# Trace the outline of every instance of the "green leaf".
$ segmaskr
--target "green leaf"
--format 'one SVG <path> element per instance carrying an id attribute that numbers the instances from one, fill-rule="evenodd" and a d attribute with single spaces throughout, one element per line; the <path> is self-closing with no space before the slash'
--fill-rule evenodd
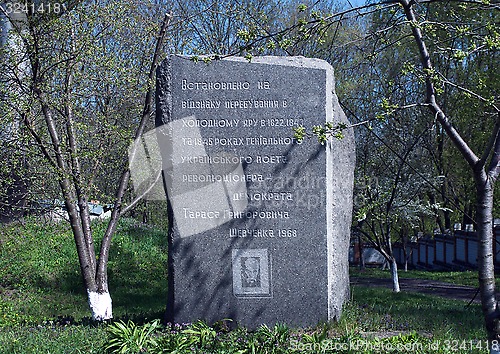
<path id="1" fill-rule="evenodd" d="M 297 9 L 299 12 L 303 12 L 307 10 L 307 5 L 305 4 L 299 4 L 297 8 Z"/>

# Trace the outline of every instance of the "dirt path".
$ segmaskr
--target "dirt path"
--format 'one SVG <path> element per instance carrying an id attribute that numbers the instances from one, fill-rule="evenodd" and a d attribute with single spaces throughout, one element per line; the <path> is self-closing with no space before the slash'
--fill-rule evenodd
<path id="1" fill-rule="evenodd" d="M 468 302 L 474 299 L 473 303 L 480 303 L 479 295 L 477 292 L 477 288 L 430 280 L 416 279 L 405 279 L 399 278 L 401 291 L 410 291 L 439 296 L 454 299 L 463 300 Z M 350 277 L 351 285 L 356 285 L 372 287 L 383 287 L 392 288 L 392 281 L 391 279 L 355 277 Z"/>

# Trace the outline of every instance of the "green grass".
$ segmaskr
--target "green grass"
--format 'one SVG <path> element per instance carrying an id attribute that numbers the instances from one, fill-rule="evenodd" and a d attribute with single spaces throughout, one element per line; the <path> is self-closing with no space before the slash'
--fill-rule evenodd
<path id="1" fill-rule="evenodd" d="M 197 322 L 187 326 L 163 327 L 158 328 L 158 323 L 151 322 L 143 326 L 138 326 L 133 323 L 118 323 L 110 327 L 111 337 L 109 344 L 117 353 L 125 348 L 127 353 L 173 351 L 180 354 L 201 353 L 240 353 L 280 354 L 291 353 L 364 353 L 369 354 L 392 352 L 385 349 L 399 346 L 408 349 L 394 352 L 425 353 L 485 353 L 477 347 L 485 346 L 485 341 L 477 341 L 485 337 L 481 319 L 481 313 L 479 305 L 465 306 L 464 302 L 442 299 L 431 296 L 412 293 L 393 293 L 389 289 L 353 287 L 353 300 L 345 308 L 344 313 L 339 322 L 326 324 L 311 328 L 293 329 L 280 325 L 270 328 L 263 326 L 253 333 L 241 328 L 231 331 L 221 330 L 220 326 L 211 327 L 201 322 Z M 146 336 L 142 334 L 150 331 L 155 332 L 155 336 Z"/>
<path id="2" fill-rule="evenodd" d="M 85 292 L 82 286 L 73 238 L 66 224 L 50 225 L 29 219 L 24 226 L 17 224 L 0 227 L 0 353 L 102 353 L 111 339 L 107 324 L 96 325 L 90 322 Z M 257 353 L 293 353 L 291 343 L 301 343 L 301 352 L 314 353 L 321 352 L 311 347 L 313 343 L 346 343 L 350 341 L 366 340 L 370 343 L 407 342 L 429 343 L 438 341 L 442 344 L 438 353 L 448 353 L 442 348 L 446 341 L 473 341 L 486 338 L 479 305 L 466 306 L 465 302 L 414 293 L 393 293 L 390 289 L 355 286 L 351 289 L 352 301 L 346 305 L 340 321 L 315 328 L 285 329 L 273 328 L 250 334 L 245 328 L 229 331 L 214 329 L 216 336 L 209 326 L 196 325 L 185 332 L 178 328 L 173 330 L 162 327 L 154 331 L 159 346 L 170 348 L 191 343 L 191 347 L 178 353 L 238 353 L 246 353 L 253 347 Z M 129 219 L 121 221 L 112 243 L 109 265 L 109 280 L 115 318 L 132 319 L 139 325 L 162 316 L 166 302 L 167 282 L 167 256 L 165 232 L 138 225 Z M 400 276 L 440 280 L 469 285 L 475 277 L 474 272 L 431 272 L 411 271 Z M 389 277 L 389 272 L 372 269 L 362 272 L 352 269 L 353 276 Z M 92 225 L 97 235 L 102 234 L 105 224 L 96 223 Z M 453 353 L 470 353 L 475 351 L 454 348 Z M 387 339 L 372 339 L 388 333 L 395 337 Z M 199 339 L 202 332 L 208 335 L 204 345 Z M 355 350 L 348 353 L 377 353 L 373 351 Z"/>
<path id="3" fill-rule="evenodd" d="M 102 352 L 106 337 L 104 327 L 91 325 L 86 293 L 82 283 L 73 237 L 67 224 L 50 224 L 32 219 L 24 224 L 0 225 L 0 353 L 93 353 Z M 165 308 L 167 287 L 167 240 L 165 232 L 138 225 L 132 220 L 126 219 L 121 221 L 112 242 L 109 261 L 109 285 L 113 301 L 113 313 L 115 317 L 149 319 L 161 316 Z M 92 225 L 98 242 L 101 238 L 106 224 L 97 222 Z"/>
<path id="4" fill-rule="evenodd" d="M 21 322 L 34 322 L 53 318 L 71 316 L 77 321 L 89 316 L 85 290 L 82 284 L 73 237 L 66 224 L 48 224 L 35 221 L 27 221 L 26 226 L 12 225 L 2 227 L 0 237 L 0 311 L 0 327 Z M 113 301 L 113 310 L 115 317 L 141 313 L 146 314 L 158 313 L 164 310 L 167 287 L 166 279 L 167 265 L 167 239 L 164 232 L 137 225 L 133 220 L 122 220 L 112 242 L 108 266 L 109 285 Z M 93 223 L 97 246 L 104 231 L 106 223 Z"/>
<path id="5" fill-rule="evenodd" d="M 474 287 L 478 287 L 478 275 L 477 271 L 472 271 L 468 270 L 464 271 L 452 271 L 414 270 L 403 271 L 399 268 L 398 273 L 400 279 L 426 279 L 447 282 L 459 285 L 462 285 Z M 389 270 L 382 270 L 379 268 L 367 268 L 361 271 L 359 268 L 351 267 L 350 272 L 351 277 L 387 278 L 387 279 L 391 278 L 391 274 Z M 500 285 L 498 281 L 496 285 Z"/>
<path id="6" fill-rule="evenodd" d="M 102 353 L 107 340 L 105 326 L 96 327 L 79 325 L 63 326 L 45 325 L 41 326 L 31 326 L 25 325 L 18 328 L 3 328 L 0 334 L 0 353 L 19 354 L 57 353 L 72 354 L 80 353 L 84 354 Z"/>
<path id="7" fill-rule="evenodd" d="M 473 305 L 467 306 L 466 302 L 458 300 L 451 300 L 429 295 L 410 292 L 393 293 L 391 289 L 381 288 L 372 288 L 352 286 L 353 306 L 348 307 L 348 317 L 357 324 L 357 329 L 365 332 L 380 331 L 406 331 L 411 330 L 421 332 L 426 332 L 442 339 L 448 338 L 475 339 L 485 338 L 485 332 L 483 328 L 482 314 L 480 305 Z"/>

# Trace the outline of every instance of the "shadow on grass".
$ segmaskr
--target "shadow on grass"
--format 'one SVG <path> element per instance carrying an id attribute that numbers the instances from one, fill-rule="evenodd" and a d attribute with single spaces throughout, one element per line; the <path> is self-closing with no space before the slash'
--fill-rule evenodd
<path id="1" fill-rule="evenodd" d="M 131 226 L 122 233 L 127 237 L 116 237 L 110 252 L 110 261 L 108 266 L 109 284 L 115 312 L 119 314 L 130 313 L 155 312 L 165 310 L 167 295 L 167 252 L 166 247 L 167 241 L 164 233 L 143 227 L 137 227 Z"/>
<path id="2" fill-rule="evenodd" d="M 462 285 L 476 287 L 478 286 L 478 280 L 477 271 L 469 270 L 454 270 L 454 271 L 434 269 L 424 270 L 416 270 L 414 269 L 406 271 L 400 270 L 398 272 L 400 279 L 419 279 L 432 280 L 452 283 L 458 285 Z M 350 277 L 355 278 L 359 277 L 366 278 L 374 278 L 389 279 L 391 278 L 391 274 L 389 270 L 383 270 L 378 267 L 368 267 L 362 270 L 357 267 L 350 267 L 349 271 Z M 500 279 L 497 279 L 497 285 L 500 285 Z"/>
<path id="3" fill-rule="evenodd" d="M 353 299 L 358 308 L 357 315 L 359 320 L 367 331 L 384 329 L 389 330 L 407 330 L 428 331 L 436 333 L 453 333 L 460 337 L 472 334 L 477 338 L 481 338 L 485 336 L 482 314 L 480 305 L 469 305 L 463 301 L 446 299 L 434 296 L 410 292 L 393 293 L 391 289 L 379 288 L 369 288 L 355 285 L 352 289 Z"/>
<path id="4" fill-rule="evenodd" d="M 90 312 L 87 302 L 87 293 L 83 283 L 73 240 L 67 232 L 64 236 L 57 234 L 59 238 L 53 243 L 60 247 L 59 252 L 51 249 L 44 240 L 52 236 L 43 230 L 28 240 L 38 251 L 36 258 L 26 251 L 23 256 L 26 260 L 21 263 L 11 262 L 10 268 L 6 268 L 6 281 L 0 282 L 0 296 L 3 288 L 7 289 L 12 306 L 18 314 L 33 321 L 43 321 L 50 318 L 52 322 L 73 323 L 90 320 Z M 113 314 L 118 318 L 135 318 L 140 322 L 142 318 L 161 318 L 166 307 L 167 289 L 167 246 L 166 234 L 148 227 L 131 225 L 121 225 L 112 242 L 108 266 L 109 289 L 113 302 Z M 95 245 L 100 244 L 100 236 L 104 230 L 104 224 L 93 224 L 96 235 Z M 21 265 L 23 270 L 18 270 Z"/>

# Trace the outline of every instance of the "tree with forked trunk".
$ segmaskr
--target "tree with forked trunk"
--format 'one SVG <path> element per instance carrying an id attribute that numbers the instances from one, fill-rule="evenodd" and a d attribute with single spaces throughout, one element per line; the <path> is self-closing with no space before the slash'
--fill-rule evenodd
<path id="1" fill-rule="evenodd" d="M 170 12 L 161 17 L 162 23 L 147 20 L 156 9 L 126 1 L 121 3 L 64 2 L 40 12 L 40 6 L 25 6 L 26 11 L 17 17 L 11 10 L 17 2 L 0 7 L 3 15 L 9 22 L 6 45 L 0 47 L 1 65 L 1 94 L 3 107 L 2 124 L 15 124 L 25 139 L 35 146 L 47 164 L 48 173 L 58 184 L 74 237 L 81 271 L 93 320 L 103 321 L 112 317 L 112 304 L 108 284 L 107 267 L 112 236 L 116 230 L 119 217 L 139 201 L 141 196 L 126 205 L 124 200 L 130 177 L 130 171 L 124 164 L 127 148 L 132 140 L 137 145 L 151 118 L 154 90 L 154 76 L 159 61 L 165 54 L 164 46 L 167 30 L 172 18 Z M 96 175 L 110 173 L 118 167 L 124 171 L 119 175 L 113 174 L 118 181 L 111 216 L 97 252 L 89 211 L 89 196 L 97 194 L 103 196 L 105 187 L 96 183 Z M 119 165 L 111 164 L 108 154 L 111 144 L 116 144 L 115 154 L 121 154 Z"/>
<path id="2" fill-rule="evenodd" d="M 500 340 L 500 309 L 497 302 L 495 291 L 494 257 L 493 248 L 493 196 L 495 183 L 500 173 L 500 111 L 495 102 L 496 98 L 489 102 L 489 106 L 492 110 L 494 124 L 487 143 L 481 154 L 476 154 L 455 128 L 449 118 L 440 106 L 435 82 L 443 78 L 435 71 L 420 24 L 420 20 L 417 16 L 413 2 L 405 0 L 400 0 L 400 4 L 403 9 L 419 52 L 422 69 L 425 74 L 426 96 L 425 103 L 435 118 L 443 128 L 449 138 L 469 165 L 474 176 L 476 192 L 476 224 L 479 243 L 478 251 L 479 281 L 481 302 L 490 344 L 490 353 L 500 353 L 500 348 L 498 344 Z M 461 89 L 482 101 L 488 101 L 488 99 L 475 94 L 466 88 Z M 500 10 L 498 6 L 490 11 L 496 12 Z M 444 83 L 454 85 L 450 81 Z M 489 2 L 483 2 L 485 7 Z"/>

